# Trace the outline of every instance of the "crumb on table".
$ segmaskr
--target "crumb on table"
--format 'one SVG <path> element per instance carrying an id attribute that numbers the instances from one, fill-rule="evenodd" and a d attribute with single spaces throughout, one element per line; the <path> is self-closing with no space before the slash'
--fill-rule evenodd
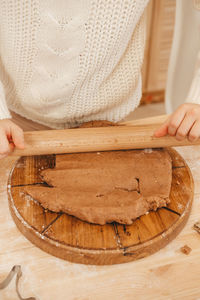
<path id="1" fill-rule="evenodd" d="M 200 222 L 196 222 L 193 226 L 193 229 L 197 231 L 199 234 L 200 232 Z"/>
<path id="2" fill-rule="evenodd" d="M 184 245 L 184 246 L 180 248 L 180 251 L 185 254 L 188 255 L 189 255 L 192 250 L 188 245 Z"/>

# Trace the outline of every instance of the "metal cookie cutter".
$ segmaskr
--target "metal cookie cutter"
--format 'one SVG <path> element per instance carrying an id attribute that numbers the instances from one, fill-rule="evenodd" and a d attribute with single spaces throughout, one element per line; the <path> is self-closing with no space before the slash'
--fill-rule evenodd
<path id="1" fill-rule="evenodd" d="M 18 296 L 20 300 L 36 300 L 36 298 L 34 297 L 23 298 L 20 293 L 19 290 L 18 286 L 19 280 L 22 275 L 21 267 L 20 265 L 17 265 L 13 266 L 13 267 L 10 272 L 6 278 L 3 282 L 0 282 L 0 290 L 6 288 L 12 280 L 12 279 L 15 275 L 16 273 L 16 291 Z"/>

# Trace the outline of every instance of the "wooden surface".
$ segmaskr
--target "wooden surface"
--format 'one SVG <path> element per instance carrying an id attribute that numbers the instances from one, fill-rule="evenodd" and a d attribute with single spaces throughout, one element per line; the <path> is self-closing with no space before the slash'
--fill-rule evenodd
<path id="1" fill-rule="evenodd" d="M 147 26 L 146 43 L 142 76 L 143 80 L 143 90 L 144 96 L 142 101 L 148 103 L 156 101 L 159 98 L 164 100 L 163 90 L 165 90 L 167 74 L 168 66 L 169 59 L 173 36 L 175 16 L 176 1 L 172 0 L 151 0 L 149 3 L 146 11 L 147 15 Z"/>
<path id="2" fill-rule="evenodd" d="M 186 139 L 179 141 L 173 136 L 168 135 L 160 138 L 154 137 L 154 133 L 163 123 L 158 124 L 147 124 L 134 126 L 122 125 L 104 127 L 88 128 L 80 128 L 60 130 L 33 131 L 24 133 L 25 143 L 25 150 L 15 149 L 10 155 L 36 155 L 66 153 L 88 152 L 95 151 L 124 150 L 127 149 L 135 149 L 152 148 L 176 146 L 195 145 L 200 145 L 200 139 L 191 143 L 188 139 Z"/>
<path id="3" fill-rule="evenodd" d="M 164 123 L 169 117 L 170 115 L 165 114 L 161 114 L 159 115 L 150 117 L 135 119 L 137 120 L 132 120 L 120 122 L 121 125 L 130 125 L 135 126 L 135 125 L 156 124 Z"/>
<path id="4" fill-rule="evenodd" d="M 151 256 L 135 261 L 123 264 L 108 266 L 89 266 L 67 262 L 52 256 L 46 253 L 33 245 L 19 232 L 10 214 L 8 206 L 7 189 L 7 182 L 10 171 L 15 160 L 14 156 L 1 161 L 0 174 L 0 201 L 1 205 L 0 212 L 0 281 L 4 279 L 14 264 L 19 264 L 22 266 L 23 276 L 20 283 L 20 291 L 24 297 L 35 296 L 42 300 L 61 300 L 65 299 L 74 300 L 92 300 L 113 299 L 117 300 L 148 299 L 189 299 L 191 300 L 200 298 L 200 288 L 199 284 L 200 272 L 200 237 L 198 233 L 192 229 L 194 223 L 200 220 L 200 146 L 193 146 L 189 147 L 182 147 L 177 149 L 190 167 L 193 175 L 195 186 L 195 191 L 191 214 L 186 225 L 179 235 L 167 246 Z M 18 300 L 17 296 L 15 292 L 14 280 L 10 286 L 1 292 L 0 299 L 7 300 Z M 186 244 L 191 247 L 193 251 L 188 255 L 184 255 L 179 249 Z"/>
<path id="5" fill-rule="evenodd" d="M 170 196 L 170 203 L 167 208 L 162 208 L 155 212 L 151 212 L 147 215 L 135 220 L 133 224 L 127 226 L 116 223 L 107 224 L 103 226 L 87 223 L 66 214 L 49 212 L 42 208 L 38 203 L 33 201 L 24 191 L 27 185 L 42 185 L 39 175 L 39 170 L 49 168 L 54 168 L 56 164 L 56 155 L 46 156 L 22 157 L 18 160 L 9 177 L 9 204 L 11 213 L 16 224 L 20 231 L 31 241 L 36 245 L 45 251 L 58 257 L 74 262 L 100 265 L 122 263 L 145 257 L 159 250 L 171 241 L 178 234 L 185 224 L 188 218 L 191 208 L 193 197 L 193 181 L 189 169 L 179 154 L 174 150 L 168 149 L 169 154 L 171 155 L 173 168 L 172 172 L 173 176 L 172 185 Z M 63 154 L 63 158 L 68 154 Z"/>
<path id="6" fill-rule="evenodd" d="M 75 152 L 84 151 L 105 150 L 120 149 L 152 147 L 162 146 L 157 144 L 164 139 L 153 139 L 152 136 L 156 128 L 166 121 L 169 115 L 160 115 L 152 117 L 144 118 L 137 120 L 133 120 L 117 123 L 118 125 L 135 126 L 141 126 L 138 128 L 130 128 L 126 129 L 118 127 L 111 128 L 95 128 L 93 132 L 87 129 L 81 129 L 74 131 L 74 129 L 58 130 L 53 130 L 49 131 L 49 128 L 44 128 L 48 130 L 42 131 L 42 126 L 31 121 L 28 122 L 23 118 L 16 114 L 12 114 L 16 124 L 23 126 L 24 129 L 31 128 L 40 130 L 29 131 L 24 133 L 25 139 L 25 150 L 19 150 L 17 149 L 11 154 L 24 156 L 26 155 L 33 155 Z M 168 146 L 167 141 L 170 140 L 170 147 L 173 140 L 177 145 L 177 141 L 173 138 L 166 137 L 163 145 Z M 95 127 L 101 126 L 97 123 Z M 152 129 L 148 125 L 153 125 Z M 126 131 L 126 135 L 124 134 L 124 130 Z M 147 144 L 143 144 L 146 140 Z"/>
<path id="7" fill-rule="evenodd" d="M 147 20 L 146 25 L 146 43 L 144 55 L 144 61 L 142 69 L 142 75 L 143 93 L 140 104 L 144 104 L 164 101 L 166 84 L 168 67 L 169 60 L 173 37 L 175 18 L 176 1 L 172 0 L 151 0 L 148 4 L 146 11 Z"/>
<path id="8" fill-rule="evenodd" d="M 152 103 L 155 103 L 164 102 L 165 96 L 165 91 L 164 89 L 162 90 L 154 91 L 144 92 L 142 93 L 142 97 L 140 101 L 140 105 L 144 105 Z"/>

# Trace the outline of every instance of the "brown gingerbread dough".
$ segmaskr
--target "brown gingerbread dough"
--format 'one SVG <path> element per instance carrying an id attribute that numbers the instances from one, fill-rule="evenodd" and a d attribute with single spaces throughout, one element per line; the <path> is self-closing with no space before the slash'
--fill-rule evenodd
<path id="1" fill-rule="evenodd" d="M 26 187 L 26 192 L 41 204 L 45 208 L 55 212 L 63 212 L 74 216 L 80 219 L 91 223 L 102 224 L 109 223 L 115 221 L 124 224 L 131 224 L 133 220 L 150 211 L 169 204 L 169 195 L 171 186 L 172 174 L 172 167 L 170 155 L 163 149 L 149 150 L 131 150 L 68 154 L 56 156 L 56 165 L 54 169 L 47 169 L 40 172 L 42 179 L 50 186 L 32 186 Z"/>

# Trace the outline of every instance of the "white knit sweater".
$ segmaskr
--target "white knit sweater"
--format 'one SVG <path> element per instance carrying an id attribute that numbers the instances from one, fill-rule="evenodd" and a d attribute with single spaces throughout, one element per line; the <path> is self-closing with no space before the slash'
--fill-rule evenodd
<path id="1" fill-rule="evenodd" d="M 9 109 L 25 117 L 54 128 L 65 128 L 77 125 L 85 121 L 103 119 L 114 121 L 118 121 L 123 118 L 138 105 L 141 97 L 141 68 L 143 59 L 145 40 L 145 18 L 144 13 L 148 0 L 56 0 L 23 0 L 19 1 L 11 0 L 0 0 L 0 81 L 0 119 L 10 117 Z"/>
<path id="2" fill-rule="evenodd" d="M 145 8 L 149 0 L 41 0 L 0 0 L 0 119 L 10 118 L 9 109 L 29 119 L 54 128 L 66 128 L 75 126 L 86 121 L 102 119 L 113 121 L 121 120 L 138 106 L 141 96 L 142 89 L 141 80 L 141 68 L 144 54 L 145 36 Z M 200 53 L 196 69 L 188 94 L 183 101 L 200 103 Z M 194 9 L 200 9 L 200 0 L 189 0 L 194 2 Z"/>

